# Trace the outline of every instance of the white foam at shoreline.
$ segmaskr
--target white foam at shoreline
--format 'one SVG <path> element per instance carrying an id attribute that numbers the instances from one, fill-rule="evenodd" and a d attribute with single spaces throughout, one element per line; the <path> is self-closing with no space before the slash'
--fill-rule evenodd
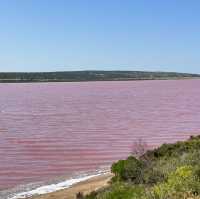
<path id="1" fill-rule="evenodd" d="M 40 195 L 50 193 L 61 190 L 67 188 L 68 188 L 73 185 L 78 183 L 89 179 L 95 177 L 108 173 L 106 172 L 99 172 L 99 173 L 91 175 L 79 177 L 80 178 L 75 178 L 69 179 L 59 183 L 47 185 L 39 187 L 30 191 L 29 191 L 18 193 L 13 196 L 8 197 L 8 199 L 21 199 L 29 197 L 36 195 Z"/>

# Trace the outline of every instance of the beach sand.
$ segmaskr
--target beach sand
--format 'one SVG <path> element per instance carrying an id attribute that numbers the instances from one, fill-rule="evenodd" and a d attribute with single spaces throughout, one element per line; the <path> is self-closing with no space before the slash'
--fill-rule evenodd
<path id="1" fill-rule="evenodd" d="M 42 195 L 36 196 L 31 197 L 30 199 L 76 199 L 76 195 L 78 192 L 82 192 L 83 194 L 87 194 L 98 189 L 108 186 L 108 183 L 112 176 L 112 174 L 111 173 L 107 173 L 96 177 L 94 177 L 85 181 L 75 184 L 68 188 L 58 191 Z"/>

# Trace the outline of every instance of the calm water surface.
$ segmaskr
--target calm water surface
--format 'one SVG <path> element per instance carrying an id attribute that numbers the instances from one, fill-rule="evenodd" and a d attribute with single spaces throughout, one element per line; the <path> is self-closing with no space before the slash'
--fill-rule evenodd
<path id="1" fill-rule="evenodd" d="M 173 142 L 181 139 L 185 139 L 192 135 L 200 134 L 200 80 L 168 80 L 166 81 L 137 81 L 115 82 L 95 82 L 73 83 L 45 83 L 23 84 L 0 84 L 0 189 L 10 188 L 17 185 L 44 180 L 72 173 L 76 171 L 86 171 L 96 169 L 100 166 L 107 165 L 116 160 L 127 156 L 130 152 L 134 141 L 140 138 L 144 139 L 152 147 L 164 142 Z"/>

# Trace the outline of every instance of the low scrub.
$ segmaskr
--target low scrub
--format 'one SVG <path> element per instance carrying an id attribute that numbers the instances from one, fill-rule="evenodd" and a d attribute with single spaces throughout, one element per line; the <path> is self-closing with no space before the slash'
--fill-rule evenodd
<path id="1" fill-rule="evenodd" d="M 180 196 L 187 196 L 189 192 L 190 195 L 196 196 L 200 194 L 200 181 L 199 177 L 196 172 L 196 169 L 190 166 L 181 166 L 183 167 L 178 167 L 175 171 L 175 172 L 170 173 L 166 182 L 160 183 L 154 186 L 151 193 L 151 198 L 158 199 L 167 199 Z"/>

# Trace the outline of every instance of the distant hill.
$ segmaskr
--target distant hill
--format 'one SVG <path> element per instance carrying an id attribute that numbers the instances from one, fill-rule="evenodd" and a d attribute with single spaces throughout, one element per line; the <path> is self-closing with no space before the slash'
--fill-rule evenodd
<path id="1" fill-rule="evenodd" d="M 70 71 L 66 72 L 33 72 L 29 73 L 21 72 L 4 72 L 0 73 L 0 82 L 69 82 L 90 81 L 114 81 L 119 80 L 117 81 L 124 80 L 145 80 L 166 79 L 174 79 L 195 78 L 200 78 L 200 75 L 196 74 L 181 73 L 171 72 L 154 72 L 134 71 Z"/>

